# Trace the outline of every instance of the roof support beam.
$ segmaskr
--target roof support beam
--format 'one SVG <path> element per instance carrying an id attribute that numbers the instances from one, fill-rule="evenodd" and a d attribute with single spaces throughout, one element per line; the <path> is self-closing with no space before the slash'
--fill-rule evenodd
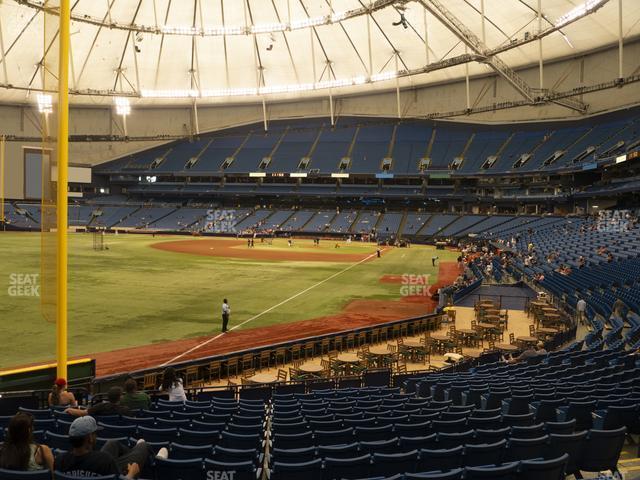
<path id="1" fill-rule="evenodd" d="M 7 69 L 6 62 L 6 53 L 4 45 L 3 33 L 2 26 L 2 19 L 0 16 L 0 53 L 2 57 L 0 60 L 1 64 L 2 62 L 3 69 L 4 81 L 8 84 L 9 82 Z"/>
<path id="2" fill-rule="evenodd" d="M 551 101 L 568 108 L 582 112 L 586 111 L 587 106 L 578 100 L 567 98 L 552 100 L 547 99 L 544 92 L 534 90 L 526 81 L 496 55 L 487 55 L 489 48 L 465 25 L 452 13 L 448 10 L 440 0 L 417 0 L 424 7 L 476 54 L 480 61 L 486 64 L 502 77 L 528 101 L 532 104 Z"/>

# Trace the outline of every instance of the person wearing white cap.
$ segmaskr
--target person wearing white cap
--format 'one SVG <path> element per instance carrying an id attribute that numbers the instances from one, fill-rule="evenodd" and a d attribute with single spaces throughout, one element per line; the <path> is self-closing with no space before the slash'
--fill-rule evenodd
<path id="1" fill-rule="evenodd" d="M 72 449 L 68 452 L 57 457 L 55 461 L 55 470 L 76 477 L 87 477 L 124 474 L 129 479 L 136 478 L 144 466 L 150 454 L 150 449 L 142 438 L 132 449 L 122 445 L 115 440 L 108 440 L 100 451 L 94 451 L 98 431 L 102 429 L 93 417 L 87 415 L 75 419 L 69 429 L 69 439 Z M 157 457 L 168 458 L 168 452 L 166 448 L 162 448 Z"/>

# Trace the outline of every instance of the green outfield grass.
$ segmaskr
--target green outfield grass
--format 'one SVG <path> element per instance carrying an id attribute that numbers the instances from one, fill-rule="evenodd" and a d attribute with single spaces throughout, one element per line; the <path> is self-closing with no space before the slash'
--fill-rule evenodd
<path id="1" fill-rule="evenodd" d="M 92 234 L 71 234 L 69 249 L 69 350 L 72 356 L 209 334 L 219 330 L 220 303 L 226 295 L 232 307 L 232 326 L 268 309 L 351 265 L 344 262 L 261 261 L 200 256 L 162 251 L 149 247 L 155 242 L 180 240 L 180 237 L 135 235 L 107 236 L 108 251 L 93 252 Z M 0 368 L 52 359 L 55 351 L 55 327 L 41 318 L 38 297 L 9 295 L 17 293 L 11 286 L 23 274 L 38 274 L 40 270 L 40 235 L 28 233 L 1 233 L 0 316 L 4 341 L 0 353 Z M 338 313 L 350 301 L 356 299 L 397 299 L 400 295 L 399 285 L 378 282 L 382 275 L 430 274 L 431 283 L 437 282 L 437 268 L 431 267 L 432 247 L 413 246 L 409 249 L 393 249 L 381 258 L 358 265 L 245 325 L 249 328 L 305 319 Z M 322 241 L 320 249 L 311 247 L 311 240 L 296 240 L 293 250 L 335 253 L 363 253 L 375 251 L 375 246 L 357 243 L 334 250 L 334 242 Z M 276 240 L 272 246 L 256 244 L 256 249 L 288 249 L 285 240 Z M 442 261 L 455 261 L 455 252 L 438 251 Z"/>

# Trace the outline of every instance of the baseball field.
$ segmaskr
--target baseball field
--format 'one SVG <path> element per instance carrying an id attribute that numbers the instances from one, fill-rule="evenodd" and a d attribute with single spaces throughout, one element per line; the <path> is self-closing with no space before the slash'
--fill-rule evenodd
<path id="1" fill-rule="evenodd" d="M 69 255 L 69 352 L 71 356 L 96 355 L 103 373 L 112 371 L 128 357 L 158 365 L 184 356 L 181 352 L 189 351 L 192 357 L 209 352 L 212 346 L 236 339 L 236 349 L 253 342 L 277 341 L 279 336 L 311 334 L 328 328 L 343 329 L 373 321 L 381 321 L 426 313 L 433 308 L 429 289 L 446 273 L 448 283 L 455 274 L 456 252 L 436 251 L 432 247 L 415 245 L 410 248 L 384 248 L 380 259 L 376 254 L 376 245 L 368 243 L 323 240 L 315 247 L 312 240 L 294 240 L 291 247 L 284 238 L 262 243 L 258 240 L 253 248 L 247 247 L 246 240 L 146 235 L 108 235 L 105 239 L 106 251 L 94 251 L 92 234 L 70 234 Z M 40 309 L 40 236 L 36 233 L 1 233 L 0 316 L 4 341 L 0 353 L 0 369 L 51 360 L 55 351 L 55 325 L 43 320 Z M 231 306 L 231 332 L 219 339 L 221 302 L 226 296 Z M 433 255 L 439 256 L 439 265 L 432 266 Z M 209 350 L 198 350 L 205 342 Z"/>

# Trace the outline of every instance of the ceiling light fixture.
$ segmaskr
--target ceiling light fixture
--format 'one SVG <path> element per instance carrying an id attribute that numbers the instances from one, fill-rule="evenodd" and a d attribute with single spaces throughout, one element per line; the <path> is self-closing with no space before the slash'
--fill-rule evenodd
<path id="1" fill-rule="evenodd" d="M 116 108 L 116 112 L 118 115 L 125 116 L 130 115 L 131 111 L 131 108 L 129 99 L 125 97 L 115 97 L 114 101 Z"/>
<path id="2" fill-rule="evenodd" d="M 52 96 L 48 94 L 38 94 L 37 99 L 38 109 L 40 113 L 47 115 L 52 113 L 53 109 Z"/>
<path id="3" fill-rule="evenodd" d="M 555 27 L 560 27 L 574 20 L 583 16 L 591 10 L 597 8 L 603 4 L 602 0 L 586 0 L 584 3 L 575 7 L 571 10 L 557 19 L 555 23 Z"/>

